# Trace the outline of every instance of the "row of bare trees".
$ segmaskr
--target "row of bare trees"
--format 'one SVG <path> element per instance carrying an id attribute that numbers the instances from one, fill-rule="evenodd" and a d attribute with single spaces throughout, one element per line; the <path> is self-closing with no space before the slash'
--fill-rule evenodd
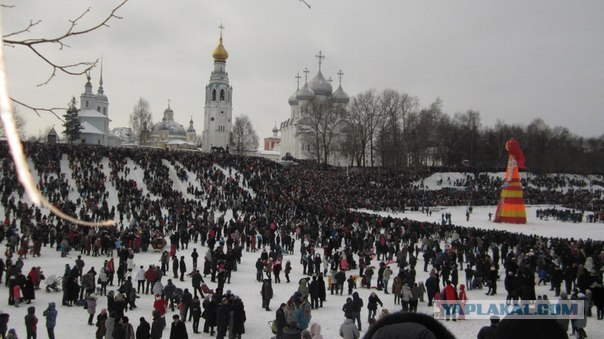
<path id="1" fill-rule="evenodd" d="M 442 102 L 438 98 L 426 107 L 421 107 L 417 97 L 390 89 L 382 91 L 368 90 L 353 97 L 345 111 L 334 105 L 327 105 L 316 108 L 316 113 L 302 120 L 307 133 L 312 132 L 316 139 L 316 159 L 326 158 L 329 153 L 337 151 L 349 159 L 352 166 L 382 166 L 392 168 L 407 166 L 437 166 L 456 167 L 467 166 L 480 169 L 499 169 L 506 165 L 507 153 L 504 148 L 505 142 L 512 137 L 518 140 L 525 153 L 529 170 L 536 172 L 552 172 L 561 171 L 577 173 L 600 173 L 604 167 L 604 135 L 596 138 L 587 138 L 572 134 L 566 127 L 550 127 L 541 119 L 536 119 L 526 126 L 499 121 L 493 126 L 482 126 L 480 112 L 471 110 L 450 115 L 443 111 Z M 334 129 L 345 133 L 343 138 L 334 138 Z M 322 144 L 322 139 L 331 142 Z"/>

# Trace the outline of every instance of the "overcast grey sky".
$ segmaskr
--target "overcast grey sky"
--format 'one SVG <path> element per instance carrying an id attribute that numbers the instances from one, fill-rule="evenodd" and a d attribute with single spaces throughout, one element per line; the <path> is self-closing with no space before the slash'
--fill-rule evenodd
<path id="1" fill-rule="evenodd" d="M 336 71 L 343 70 L 342 88 L 351 96 L 368 89 L 392 88 L 418 97 L 422 106 L 427 106 L 438 97 L 442 98 L 444 111 L 452 115 L 470 109 L 479 110 L 483 125 L 493 126 L 497 120 L 525 125 L 540 117 L 550 126 L 565 126 L 573 133 L 588 137 L 604 135 L 604 1 L 495 1 L 309 0 L 311 10 L 297 0 L 242 0 L 238 1 L 162 0 L 130 0 L 119 13 L 124 19 L 111 22 L 109 27 L 69 41 L 71 47 L 60 51 L 55 48 L 46 49 L 51 56 L 66 62 L 104 58 L 104 88 L 109 100 L 110 128 L 128 126 L 128 118 L 139 96 L 150 102 L 154 121 L 159 121 L 170 99 L 176 120 L 184 125 L 193 117 L 196 130 L 201 134 L 205 89 L 213 64 L 211 53 L 217 44 L 220 23 L 224 23 L 224 44 L 229 54 L 227 69 L 234 91 L 233 116 L 248 115 L 261 138 L 269 136 L 275 123 L 288 119 L 290 112 L 287 100 L 296 87 L 295 74 L 308 66 L 311 78 L 317 71 L 316 55 L 320 49 L 326 56 L 322 68 L 325 76 L 337 80 Z M 65 106 L 72 96 L 80 98 L 86 78 L 60 75 L 45 87 L 35 87 L 48 77 L 51 70 L 23 48 L 6 48 L 12 96 L 33 105 L 50 107 Z M 17 5 L 11 9 L 2 9 L 4 34 L 25 27 L 30 20 L 43 19 L 30 36 L 53 36 L 65 30 L 68 19 L 77 17 L 89 6 L 92 10 L 81 24 L 96 22 L 120 1 L 13 0 L 2 3 Z M 18 108 L 27 121 L 26 134 L 35 135 L 54 124 L 62 130 L 61 122 L 49 115 L 40 118 L 23 108 Z M 95 92 L 98 84 L 99 69 L 92 73 Z"/>

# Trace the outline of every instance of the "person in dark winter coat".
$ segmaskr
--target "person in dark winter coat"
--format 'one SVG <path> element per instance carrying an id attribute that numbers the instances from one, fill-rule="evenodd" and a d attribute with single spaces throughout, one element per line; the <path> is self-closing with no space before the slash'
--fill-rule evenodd
<path id="1" fill-rule="evenodd" d="M 311 303 L 311 305 L 313 309 L 317 309 L 319 306 L 320 291 L 320 287 L 316 276 L 312 276 L 312 281 L 309 285 L 309 292 Z"/>
<path id="2" fill-rule="evenodd" d="M 262 307 L 268 311 L 270 311 L 269 305 L 271 300 L 273 296 L 273 290 L 270 279 L 264 279 L 260 292 L 262 297 Z"/>
<path id="3" fill-rule="evenodd" d="M 490 320 L 490 324 L 489 326 L 485 326 L 480 329 L 477 335 L 477 339 L 494 339 L 495 337 L 495 333 L 500 320 L 500 318 L 496 316 L 492 316 Z"/>
<path id="4" fill-rule="evenodd" d="M 488 288 L 486 295 L 495 295 L 497 292 L 497 282 L 498 274 L 497 270 L 495 266 L 491 266 L 487 275 L 488 283 L 489 283 Z"/>
<path id="5" fill-rule="evenodd" d="M 27 311 L 28 313 L 24 318 L 25 322 L 27 337 L 27 339 L 36 339 L 37 335 L 37 326 L 38 320 L 36 316 L 35 315 L 35 308 L 34 306 L 30 306 Z"/>
<path id="6" fill-rule="evenodd" d="M 317 281 L 318 281 L 319 289 L 319 307 L 322 308 L 323 306 L 323 302 L 326 301 L 326 287 L 325 282 L 323 278 L 323 274 L 321 273 L 319 273 Z"/>
<path id="7" fill-rule="evenodd" d="M 56 323 L 57 313 L 56 306 L 54 302 L 49 302 L 48 307 L 47 309 L 43 311 L 43 316 L 47 317 L 46 318 L 46 325 L 48 336 L 49 339 L 55 339 L 54 330 Z"/>
<path id="8" fill-rule="evenodd" d="M 367 305 L 368 311 L 368 320 L 369 320 L 376 317 L 377 312 L 377 304 L 379 303 L 381 308 L 383 305 L 383 303 L 374 291 L 369 296 Z"/>
<path id="9" fill-rule="evenodd" d="M 135 332 L 133 326 L 129 322 L 128 317 L 124 316 L 120 318 L 116 318 L 116 320 L 113 331 L 112 330 L 113 339 L 135 339 Z"/>
<path id="10" fill-rule="evenodd" d="M 31 304 L 31 301 L 35 299 L 35 288 L 31 276 L 28 275 L 24 285 L 22 289 L 23 299 L 27 301 L 27 304 Z"/>
<path id="11" fill-rule="evenodd" d="M 188 335 L 185 324 L 180 319 L 179 315 L 173 315 L 173 321 L 171 325 L 170 338 L 171 339 L 188 339 Z"/>
<path id="12" fill-rule="evenodd" d="M 504 280 L 504 286 L 506 290 L 507 293 L 506 298 L 506 302 L 511 303 L 509 302 L 515 301 L 517 300 L 518 292 L 515 287 L 516 283 L 515 282 L 516 278 L 515 277 L 514 272 L 510 271 L 509 272 L 508 271 Z"/>
<path id="13" fill-rule="evenodd" d="M 217 303 L 220 301 L 213 299 L 211 295 L 207 295 L 202 304 L 204 311 L 203 309 L 202 317 L 205 319 L 203 333 L 210 333 L 212 337 L 214 334 L 214 329 L 216 325 L 217 309 L 216 311 Z"/>
<path id="14" fill-rule="evenodd" d="M 217 333 L 216 339 L 224 339 L 226 335 L 229 323 L 229 319 L 230 307 L 228 298 L 222 297 L 221 303 L 217 307 L 216 315 Z"/>
<path id="15" fill-rule="evenodd" d="M 246 314 L 243 302 L 238 296 L 234 296 L 231 304 L 231 308 L 233 316 L 233 326 L 232 330 L 233 334 L 231 337 L 236 339 L 240 339 L 245 332 L 245 327 L 244 325 L 246 321 Z"/>
<path id="16" fill-rule="evenodd" d="M 353 320 L 356 320 L 359 331 L 362 331 L 361 315 L 361 311 L 364 303 L 363 302 L 358 293 L 359 292 L 354 292 L 352 296 L 352 312 Z"/>
<path id="17" fill-rule="evenodd" d="M 104 338 L 107 331 L 106 325 L 106 321 L 108 318 L 107 310 L 106 309 L 102 309 L 100 313 L 97 315 L 97 319 L 96 324 L 97 329 L 95 333 L 95 338 L 98 339 L 102 339 Z"/>
<path id="18" fill-rule="evenodd" d="M 183 316 L 180 320 L 183 322 L 186 322 L 187 315 L 191 306 L 193 302 L 193 296 L 186 287 L 183 292 L 182 298 L 182 302 L 184 305 L 184 309 Z"/>
<path id="19" fill-rule="evenodd" d="M 151 339 L 161 339 L 162 337 L 164 326 L 163 319 L 159 311 L 155 310 L 152 313 L 153 319 L 151 327 Z"/>
<path id="20" fill-rule="evenodd" d="M 136 330 L 136 339 L 149 339 L 150 337 L 151 326 L 150 325 L 145 319 L 146 318 L 142 317 L 140 319 L 140 323 Z"/>
<path id="21" fill-rule="evenodd" d="M 292 269 L 291 264 L 292 263 L 288 260 L 286 263 L 286 265 L 284 271 L 286 279 L 287 279 L 287 283 L 291 282 L 290 281 L 290 279 L 289 275 Z"/>
<path id="22" fill-rule="evenodd" d="M 343 305 L 342 310 L 344 313 L 345 318 L 348 318 L 353 319 L 352 311 L 353 305 L 353 301 L 351 297 L 348 297 L 345 304 Z"/>
<path id="23" fill-rule="evenodd" d="M 427 306 L 431 307 L 432 305 L 432 301 L 434 296 L 439 290 L 439 282 L 435 275 L 431 274 L 429 278 L 426 280 L 425 285 L 427 293 L 428 300 L 428 304 Z"/>
<path id="24" fill-rule="evenodd" d="M 189 321 L 192 317 L 193 323 L 192 325 L 193 329 L 193 333 L 198 334 L 196 333 L 200 333 L 199 330 L 199 322 L 202 314 L 200 301 L 198 297 L 196 296 L 195 296 L 191 305 L 190 312 Z"/>
<path id="25" fill-rule="evenodd" d="M 6 333 L 8 329 L 8 323 L 10 316 L 8 313 L 0 312 L 0 338 L 2 338 L 6 336 Z"/>
<path id="26" fill-rule="evenodd" d="M 124 316 L 124 312 L 127 306 L 126 303 L 125 299 L 123 294 L 118 292 L 115 296 L 114 298 L 113 305 L 113 310 L 116 314 L 116 319 L 120 318 Z"/>
<path id="27" fill-rule="evenodd" d="M 569 338 L 566 332 L 553 318 L 545 319 L 511 319 L 506 317 L 500 321 L 496 328 L 494 338 L 496 339 L 519 338 Z"/>
<path id="28" fill-rule="evenodd" d="M 405 338 L 427 338 L 454 339 L 455 337 L 452 333 L 437 320 L 427 314 L 408 312 L 397 312 L 384 317 L 377 321 L 372 327 L 371 325 L 363 337 L 367 339 L 392 338 L 401 338 L 401 333 L 405 333 Z"/>
<path id="29" fill-rule="evenodd" d="M 183 256 L 181 256 L 179 264 L 180 274 L 180 281 L 184 281 L 184 277 L 186 273 L 187 270 L 185 261 L 185 257 Z"/>
<path id="30" fill-rule="evenodd" d="M 275 315 L 276 329 L 277 327 L 276 339 L 282 339 L 283 335 L 283 330 L 284 328 L 287 324 L 285 312 L 287 305 L 288 304 L 282 303 L 278 309 L 277 310 Z"/>

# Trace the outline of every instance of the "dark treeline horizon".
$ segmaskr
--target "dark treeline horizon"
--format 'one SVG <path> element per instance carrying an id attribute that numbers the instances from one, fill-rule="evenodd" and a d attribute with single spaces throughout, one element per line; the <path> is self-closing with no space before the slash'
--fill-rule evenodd
<path id="1" fill-rule="evenodd" d="M 342 153 L 349 157 L 351 166 L 396 168 L 405 167 L 439 167 L 463 170 L 469 168 L 475 171 L 505 170 L 508 157 L 505 147 L 506 140 L 516 138 L 525 155 L 527 171 L 538 173 L 557 173 L 600 174 L 604 172 L 604 134 L 598 137 L 584 137 L 571 133 L 568 128 L 560 126 L 551 127 L 541 118 L 535 119 L 527 125 L 511 124 L 498 120 L 494 126 L 482 126 L 479 111 L 471 110 L 451 115 L 443 111 L 441 99 L 437 99 L 427 107 L 421 109 L 417 97 L 388 89 L 381 92 L 369 90 L 352 97 L 348 111 L 349 127 L 345 142 L 341 146 Z"/>

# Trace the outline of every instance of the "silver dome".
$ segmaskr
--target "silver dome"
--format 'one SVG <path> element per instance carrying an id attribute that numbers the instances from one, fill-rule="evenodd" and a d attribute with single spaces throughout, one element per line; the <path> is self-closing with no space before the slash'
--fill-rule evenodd
<path id="1" fill-rule="evenodd" d="M 296 91 L 289 97 L 288 102 L 291 106 L 297 105 L 298 104 L 298 100 L 297 100 L 296 96 L 298 92 L 299 91 Z"/>
<path id="2" fill-rule="evenodd" d="M 315 77 L 309 82 L 309 87 L 313 90 L 316 95 L 328 96 L 331 95 L 333 90 L 331 85 L 324 77 L 321 72 L 320 70 Z"/>
<path id="3" fill-rule="evenodd" d="M 297 91 L 296 95 L 296 99 L 299 100 L 306 100 L 310 101 L 314 99 L 315 95 L 314 91 L 309 88 L 307 84 L 305 84 L 301 89 Z"/>
<path id="4" fill-rule="evenodd" d="M 330 97 L 335 103 L 347 104 L 350 100 L 350 98 L 344 91 L 340 85 L 336 90 Z"/>

